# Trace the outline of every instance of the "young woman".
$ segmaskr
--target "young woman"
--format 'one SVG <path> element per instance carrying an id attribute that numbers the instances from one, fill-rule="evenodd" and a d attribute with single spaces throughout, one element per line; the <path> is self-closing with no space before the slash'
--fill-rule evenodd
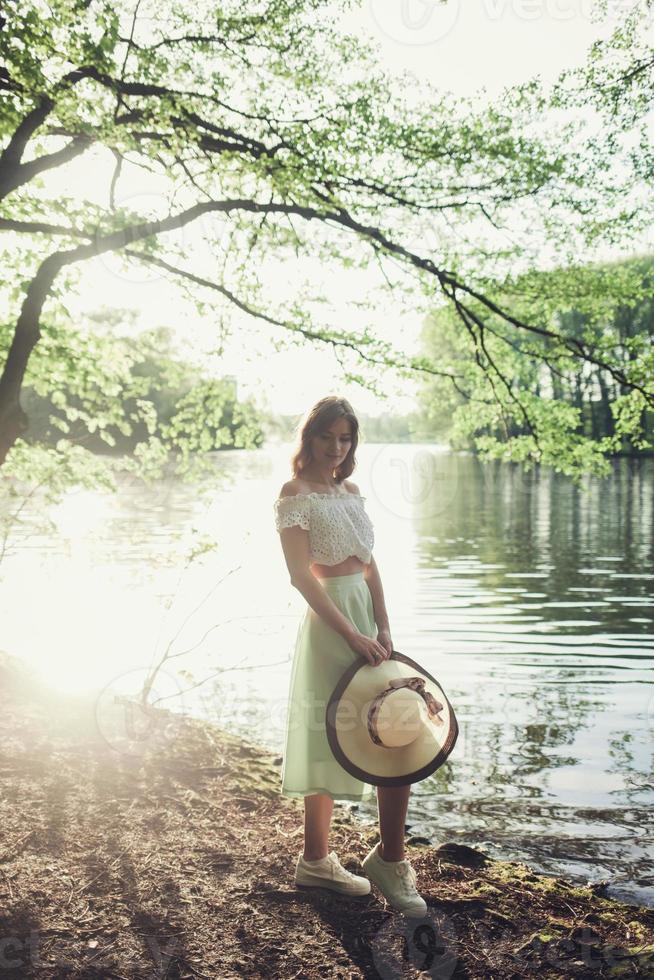
<path id="1" fill-rule="evenodd" d="M 302 593 L 308 605 L 297 634 L 289 691 L 289 707 L 282 773 L 281 795 L 304 798 L 304 850 L 297 858 L 295 881 L 300 885 L 328 887 L 349 895 L 369 893 L 371 880 L 379 887 L 390 905 L 408 915 L 423 916 L 428 907 L 415 888 L 415 872 L 404 854 L 404 832 L 410 785 L 377 787 L 380 839 L 362 863 L 367 877 L 352 874 L 343 868 L 334 851 L 328 852 L 328 839 L 334 799 L 361 800 L 371 798 L 375 789 L 350 775 L 334 757 L 326 737 L 325 712 L 329 698 L 343 671 L 361 656 L 374 667 L 389 657 L 393 648 L 380 574 L 372 553 L 374 532 L 357 485 L 346 478 L 354 471 L 359 425 L 348 400 L 331 395 L 318 401 L 307 415 L 301 429 L 299 447 L 291 460 L 294 477 L 283 485 L 275 505 L 275 519 L 292 585 Z"/>

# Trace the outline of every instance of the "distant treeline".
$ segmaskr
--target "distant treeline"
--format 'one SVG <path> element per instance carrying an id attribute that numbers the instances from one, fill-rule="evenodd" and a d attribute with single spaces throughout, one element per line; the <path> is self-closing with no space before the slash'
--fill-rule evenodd
<path id="1" fill-rule="evenodd" d="M 424 430 L 457 448 L 476 449 L 494 443 L 500 449 L 512 440 L 518 448 L 529 439 L 534 426 L 541 441 L 568 453 L 584 439 L 606 454 L 650 452 L 654 437 L 654 413 L 639 393 L 619 382 L 621 377 L 635 378 L 647 390 L 654 375 L 654 257 L 650 255 L 602 265 L 528 273 L 511 284 L 514 310 L 522 319 L 551 332 L 546 337 L 493 323 L 474 345 L 451 308 L 437 309 L 423 325 L 422 353 L 456 378 L 456 386 L 444 377 L 427 379 L 419 396 Z M 575 350 L 583 351 L 583 358 L 569 356 Z"/>
<path id="2" fill-rule="evenodd" d="M 360 439 L 361 443 L 408 443 L 422 440 L 423 432 L 420 418 L 417 413 L 401 415 L 388 412 L 375 416 L 357 412 L 361 432 Z M 300 415 L 276 414 L 266 421 L 266 430 L 269 435 L 283 442 L 293 442 Z"/>
<path id="3" fill-rule="evenodd" d="M 205 374 L 197 364 L 179 357 L 173 346 L 172 330 L 162 327 L 129 336 L 114 334 L 114 328 L 124 328 L 115 314 L 107 311 L 92 318 L 96 321 L 91 330 L 67 331 L 64 345 L 56 342 L 59 335 L 55 325 L 46 335 L 40 349 L 45 363 L 32 383 L 24 389 L 22 401 L 30 423 L 24 440 L 30 444 L 56 445 L 61 439 L 82 445 L 91 452 L 127 454 L 153 437 L 166 448 L 185 452 L 204 452 L 229 448 L 256 448 L 264 443 L 264 417 L 250 401 L 237 399 L 237 382 L 233 377 L 216 378 Z"/>

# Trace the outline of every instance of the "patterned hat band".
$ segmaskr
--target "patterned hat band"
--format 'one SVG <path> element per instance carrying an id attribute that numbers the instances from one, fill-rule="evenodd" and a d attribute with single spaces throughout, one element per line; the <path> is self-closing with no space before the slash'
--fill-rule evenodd
<path id="1" fill-rule="evenodd" d="M 390 695 L 402 689 L 409 689 L 414 691 L 422 697 L 426 706 L 429 720 L 439 726 L 445 724 L 439 713 L 445 706 L 433 696 L 430 691 L 425 689 L 425 678 L 418 676 L 391 678 L 388 683 L 388 687 L 378 694 L 371 703 L 367 715 L 367 727 L 370 738 L 376 745 L 392 748 L 396 746 L 384 744 L 383 738 L 379 735 L 378 726 L 379 714 L 384 703 Z M 420 718 L 423 725 L 424 719 L 421 713 Z M 419 733 L 416 729 L 416 738 Z"/>

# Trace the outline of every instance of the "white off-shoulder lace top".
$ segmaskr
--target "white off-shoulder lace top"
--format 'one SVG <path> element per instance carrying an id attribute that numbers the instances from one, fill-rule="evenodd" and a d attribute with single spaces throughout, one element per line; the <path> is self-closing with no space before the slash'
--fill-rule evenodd
<path id="1" fill-rule="evenodd" d="M 328 565 L 336 565 L 350 556 L 356 556 L 366 564 L 370 562 L 374 540 L 373 525 L 364 507 L 364 496 L 344 490 L 334 494 L 317 492 L 301 493 L 281 497 L 275 500 L 274 506 L 276 530 L 297 525 L 309 531 L 310 558 L 312 562 Z"/>

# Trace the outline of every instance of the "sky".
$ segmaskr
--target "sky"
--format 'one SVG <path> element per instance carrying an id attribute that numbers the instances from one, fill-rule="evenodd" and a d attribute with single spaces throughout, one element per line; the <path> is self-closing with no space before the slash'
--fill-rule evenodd
<path id="1" fill-rule="evenodd" d="M 544 82 L 553 81 L 563 68 L 583 63 L 587 49 L 595 38 L 607 36 L 633 0 L 616 0 L 608 5 L 608 16 L 598 23 L 591 17 L 596 5 L 588 0 L 453 0 L 442 3 L 424 0 L 363 0 L 358 10 L 350 12 L 342 26 L 378 44 L 380 62 L 389 72 L 410 71 L 417 80 L 429 81 L 439 89 L 492 101 L 506 87 L 538 75 Z M 139 270 L 124 272 L 115 256 L 106 256 L 87 264 L 79 300 L 70 305 L 82 315 L 85 310 L 117 305 L 139 309 L 141 326 L 171 326 L 190 351 L 211 373 L 237 375 L 239 397 L 253 397 L 260 406 L 285 414 L 303 414 L 313 402 L 327 394 L 340 394 L 350 399 L 356 411 L 375 415 L 385 412 L 405 413 L 415 407 L 416 384 L 394 378 L 381 399 L 357 385 L 342 382 L 339 364 L 330 349 L 307 346 L 271 354 L 267 328 L 248 317 L 240 320 L 233 336 L 220 350 L 216 318 L 209 310 L 202 318 L 159 273 Z M 375 331 L 388 339 L 401 336 L 406 352 L 416 351 L 422 317 L 399 303 L 385 306 L 374 323 Z M 333 305 L 323 314 L 332 325 L 357 325 L 356 288 L 345 274 L 326 283 Z M 151 175 L 146 174 L 122 186 L 123 202 L 132 205 L 157 199 L 158 189 Z M 196 260 L 201 242 L 190 228 L 182 232 L 187 250 Z M 81 162 L 77 175 L 69 167 L 66 180 L 88 182 L 88 162 Z"/>
<path id="2" fill-rule="evenodd" d="M 458 95 L 486 94 L 490 99 L 506 87 L 538 75 L 543 81 L 553 81 L 563 69 L 582 62 L 585 52 L 595 38 L 608 36 L 627 9 L 633 6 L 632 0 L 616 0 L 608 4 L 607 17 L 600 23 L 592 20 L 598 4 L 592 0 L 450 0 L 444 3 L 427 0 L 367 0 L 351 18 L 353 26 L 378 43 L 383 61 L 389 70 L 404 69 Z"/>

